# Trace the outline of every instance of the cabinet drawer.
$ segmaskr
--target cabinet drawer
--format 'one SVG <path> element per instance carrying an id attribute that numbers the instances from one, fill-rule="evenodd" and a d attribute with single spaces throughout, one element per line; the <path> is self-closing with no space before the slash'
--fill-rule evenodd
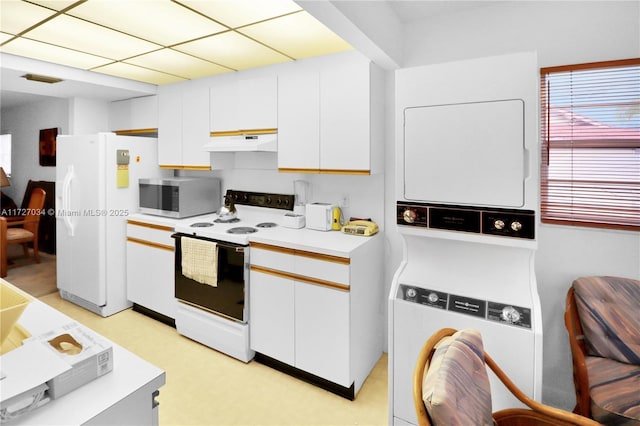
<path id="1" fill-rule="evenodd" d="M 252 244 L 250 252 L 250 261 L 251 265 L 261 266 L 266 268 L 278 270 L 291 273 L 295 273 L 295 257 L 292 250 L 271 246 L 267 248 L 257 248 Z"/>
<path id="2" fill-rule="evenodd" d="M 154 247 L 174 251 L 174 242 L 171 236 L 173 233 L 173 228 L 169 227 L 131 220 L 127 220 L 127 241 L 136 242 L 149 245 Z"/>
<path id="3" fill-rule="evenodd" d="M 272 273 L 281 272 L 283 276 L 296 280 L 332 286 L 344 289 L 348 289 L 350 281 L 350 259 L 335 256 L 331 256 L 308 251 L 298 250 L 258 243 L 251 243 L 251 249 L 250 262 L 252 266 L 257 266 L 268 269 Z"/>

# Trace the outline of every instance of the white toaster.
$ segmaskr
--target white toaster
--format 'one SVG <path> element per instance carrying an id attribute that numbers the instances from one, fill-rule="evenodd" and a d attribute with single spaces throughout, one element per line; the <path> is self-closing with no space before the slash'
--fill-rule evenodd
<path id="1" fill-rule="evenodd" d="M 332 224 L 332 214 L 334 206 L 333 204 L 325 203 L 311 203 L 305 205 L 305 214 L 306 228 L 323 231 L 327 231 L 331 230 Z"/>

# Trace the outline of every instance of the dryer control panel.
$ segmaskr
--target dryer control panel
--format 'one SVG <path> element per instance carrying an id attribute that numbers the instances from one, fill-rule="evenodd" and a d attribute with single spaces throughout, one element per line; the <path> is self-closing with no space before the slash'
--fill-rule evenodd
<path id="1" fill-rule="evenodd" d="M 531 328 L 531 309 L 524 307 L 509 304 L 483 300 L 460 295 L 451 294 L 436 290 L 419 287 L 400 283 L 397 296 L 398 299 L 427 306 L 427 307 L 441 309 L 481 318 L 488 320 L 525 328 Z"/>

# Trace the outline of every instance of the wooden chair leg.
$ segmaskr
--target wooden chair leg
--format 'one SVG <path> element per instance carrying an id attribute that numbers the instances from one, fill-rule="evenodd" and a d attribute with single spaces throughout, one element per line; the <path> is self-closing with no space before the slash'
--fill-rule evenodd
<path id="1" fill-rule="evenodd" d="M 29 257 L 29 251 L 28 244 L 26 243 L 22 243 L 23 250 L 24 256 L 24 257 L 28 259 Z"/>
<path id="2" fill-rule="evenodd" d="M 36 263 L 40 263 L 40 256 L 38 246 L 38 238 L 35 238 L 33 242 L 33 246 L 34 258 Z"/>

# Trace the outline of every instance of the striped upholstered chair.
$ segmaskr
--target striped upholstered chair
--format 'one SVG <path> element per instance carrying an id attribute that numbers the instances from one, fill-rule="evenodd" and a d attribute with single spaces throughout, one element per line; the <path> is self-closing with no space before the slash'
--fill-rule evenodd
<path id="1" fill-rule="evenodd" d="M 418 358 L 413 378 L 413 398 L 419 425 L 466 426 L 470 425 L 479 426 L 576 425 L 594 426 L 599 424 L 585 417 L 540 403 L 529 398 L 513 383 L 484 350 L 480 333 L 473 329 L 457 330 L 446 328 L 438 331 L 425 343 Z M 490 368 L 515 397 L 530 408 L 509 408 L 492 412 L 491 392 L 486 366 Z"/>
<path id="2" fill-rule="evenodd" d="M 565 324 L 568 331 L 573 362 L 573 372 L 576 395 L 576 405 L 574 412 L 594 419 L 606 425 L 631 425 L 640 426 L 640 281 L 621 277 L 601 276 L 577 278 L 574 282 L 568 292 L 566 301 Z"/>

